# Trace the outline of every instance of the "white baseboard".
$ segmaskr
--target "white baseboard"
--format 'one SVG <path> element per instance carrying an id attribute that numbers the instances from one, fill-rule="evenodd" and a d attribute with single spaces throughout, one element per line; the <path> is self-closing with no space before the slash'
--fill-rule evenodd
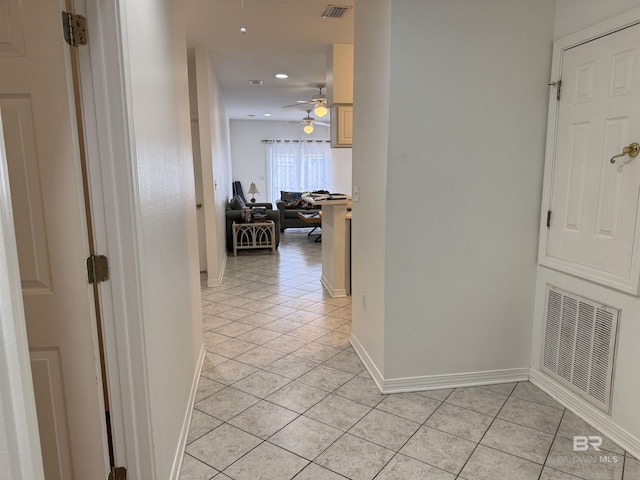
<path id="1" fill-rule="evenodd" d="M 350 338 L 350 342 L 359 357 L 367 370 L 376 384 L 378 388 L 381 392 L 383 391 L 384 379 L 382 374 L 359 341 L 356 336 L 352 333 Z"/>
<path id="2" fill-rule="evenodd" d="M 227 263 L 228 255 L 224 255 L 223 260 L 222 266 L 221 267 L 219 276 L 218 281 L 218 286 L 222 285 Z"/>
<path id="3" fill-rule="evenodd" d="M 195 401 L 200 378 L 206 352 L 205 346 L 203 344 L 196 368 L 188 401 L 176 453 L 175 454 L 171 473 L 170 480 L 179 480 L 181 470 L 189 431 L 192 417 L 193 407 Z"/>
<path id="4" fill-rule="evenodd" d="M 601 411 L 540 371 L 535 369 L 531 368 L 530 375 L 530 381 L 552 397 L 566 408 L 607 436 L 617 444 L 637 458 L 640 458 L 640 440 L 629 433 L 614 422 L 611 417 Z"/>
<path id="5" fill-rule="evenodd" d="M 492 384 L 516 382 L 528 380 L 548 394 L 566 408 L 597 429 L 636 458 L 640 458 L 640 439 L 635 437 L 615 423 L 610 417 L 560 384 L 538 370 L 531 368 L 522 368 L 428 376 L 385 379 L 382 374 L 355 335 L 351 334 L 350 342 L 379 389 L 384 394 L 475 386 Z"/>
<path id="6" fill-rule="evenodd" d="M 384 381 L 382 392 L 386 394 L 452 388 L 456 388 L 525 381 L 529 379 L 529 368 L 516 368 L 509 369 L 485 371 L 423 376 L 388 379 Z"/>
<path id="7" fill-rule="evenodd" d="M 218 287 L 222 285 L 223 283 L 223 279 L 226 268 L 226 265 L 228 256 L 226 253 L 223 258 L 223 263 L 218 275 L 218 279 L 212 279 L 210 275 L 207 276 L 207 287 Z"/>
<path id="8" fill-rule="evenodd" d="M 321 282 L 328 292 L 332 297 L 347 297 L 347 293 L 346 289 L 334 289 L 333 287 L 328 280 L 323 274 L 321 277 Z"/>
<path id="9" fill-rule="evenodd" d="M 520 368 L 488 371 L 412 377 L 385 379 L 355 335 L 351 334 L 350 342 L 381 392 L 385 394 L 454 388 L 525 381 L 529 379 L 529 368 Z"/>

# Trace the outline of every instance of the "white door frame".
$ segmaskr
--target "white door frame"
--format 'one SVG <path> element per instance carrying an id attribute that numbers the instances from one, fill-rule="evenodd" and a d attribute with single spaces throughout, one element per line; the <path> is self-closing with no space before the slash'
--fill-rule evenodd
<path id="1" fill-rule="evenodd" d="M 90 202 L 93 221 L 96 252 L 108 256 L 110 267 L 110 280 L 99 285 L 106 373 L 110 401 L 111 421 L 116 466 L 126 466 L 130 478 L 155 478 L 155 468 L 146 358 L 144 322 L 141 321 L 143 300 L 139 250 L 141 209 L 136 195 L 137 171 L 135 164 L 134 136 L 129 104 L 130 90 L 127 67 L 128 46 L 125 34 L 126 16 L 121 2 L 111 0 L 95 1 L 74 0 L 76 13 L 87 15 L 89 46 L 79 48 L 80 87 L 84 120 Z"/>
<path id="2" fill-rule="evenodd" d="M 629 281 L 621 281 L 617 279 L 603 280 L 602 273 L 592 273 L 588 267 L 580 268 L 571 263 L 552 257 L 546 256 L 548 231 L 546 226 L 547 220 L 547 212 L 551 207 L 551 195 L 557 136 L 557 126 L 559 102 L 556 97 L 556 88 L 550 88 L 548 121 L 543 188 L 543 195 L 540 224 L 538 260 L 540 265 L 606 285 L 615 289 L 636 295 L 640 295 L 640 258 L 634 258 L 632 262 L 631 275 Z M 640 23 L 640 8 L 635 8 L 627 12 L 554 41 L 551 77 L 550 82 L 556 82 L 561 75 L 563 55 L 564 51 L 633 25 Z M 634 247 L 634 251 L 640 251 L 640 235 L 636 235 Z"/>

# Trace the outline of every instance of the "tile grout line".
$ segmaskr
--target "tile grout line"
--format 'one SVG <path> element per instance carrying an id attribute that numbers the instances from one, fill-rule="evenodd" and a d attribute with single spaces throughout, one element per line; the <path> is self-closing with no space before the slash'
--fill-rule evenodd
<path id="1" fill-rule="evenodd" d="M 440 407 L 444 404 L 446 399 L 454 392 L 452 390 L 440 403 L 432 413 L 428 415 L 426 419 L 422 422 L 418 428 L 403 444 L 394 454 L 390 460 L 381 468 L 372 480 L 375 480 L 391 461 L 399 455 L 401 455 L 401 450 L 405 447 L 418 432 L 422 427 L 426 427 L 426 423 Z M 416 459 L 406 454 L 402 454 L 408 457 L 437 469 L 443 471 L 447 473 L 452 473 L 418 459 Z"/>
<path id="2" fill-rule="evenodd" d="M 467 459 L 462 466 L 460 470 L 457 475 L 457 478 L 460 478 L 464 480 L 464 477 L 461 477 L 461 474 L 471 458 L 474 454 L 484 438 L 495 422 L 498 416 L 503 409 L 507 403 L 513 392 L 517 386 L 517 383 L 514 388 L 504 401 L 500 408 L 493 417 L 493 419 L 489 425 L 476 444 L 473 450 Z M 507 453 L 506 451 L 502 453 Z"/>
<path id="3" fill-rule="evenodd" d="M 238 380 L 233 384 L 224 386 L 226 387 L 200 400 L 201 401 L 205 400 L 207 398 L 228 388 L 234 388 L 234 390 L 240 391 L 240 392 L 251 395 L 259 399 L 259 401 L 248 407 L 242 411 L 233 416 L 230 420 L 237 417 L 262 401 L 268 402 L 281 408 L 284 408 L 296 414 L 297 416 L 279 429 L 268 438 L 270 438 L 277 434 L 280 431 L 301 417 L 309 410 L 326 398 L 328 396 L 332 394 L 335 394 L 335 390 L 332 392 L 328 392 L 327 395 L 311 406 L 306 409 L 305 412 L 301 413 L 296 412 L 280 405 L 274 403 L 266 399 L 266 397 L 260 397 L 249 393 L 234 387 L 232 386 L 236 383 L 259 371 L 261 371 L 274 374 L 274 373 L 264 369 L 266 367 L 276 362 L 278 360 L 275 360 L 272 362 L 262 367 L 256 367 L 255 365 L 247 364 L 239 360 L 236 360 L 238 356 L 242 355 L 244 354 L 239 354 L 232 358 L 226 357 L 229 360 L 233 360 L 237 362 L 245 364 L 257 369 L 256 372 L 254 372 Z M 251 452 L 257 448 L 264 443 L 269 443 L 269 444 L 282 449 L 290 453 L 295 455 L 300 458 L 308 462 L 306 466 L 294 475 L 296 476 L 309 465 L 313 461 L 310 461 L 296 453 L 278 445 L 269 442 L 269 439 L 263 439 L 250 432 L 248 432 L 239 427 L 232 425 L 227 421 L 223 421 L 220 419 L 207 413 L 200 410 L 199 411 L 206 414 L 219 421 L 222 421 L 223 423 L 209 432 L 203 434 L 203 436 L 207 434 L 225 424 L 226 424 L 231 427 L 236 428 L 237 428 L 245 433 L 257 438 L 262 442 L 258 444 L 258 445 L 237 459 L 230 465 L 221 472 L 223 472 L 227 470 L 229 468 L 234 464 L 239 461 Z M 327 361 L 344 352 L 348 350 L 348 346 L 347 348 L 342 349 L 321 363 L 320 363 L 315 367 L 313 368 L 316 368 L 321 365 L 322 365 Z M 275 393 L 291 383 L 299 379 L 301 377 L 299 376 L 295 379 L 292 380 L 287 377 L 281 376 L 290 380 L 289 382 L 268 395 L 267 396 L 271 395 Z M 311 343 L 315 343 L 315 340 L 311 340 L 313 341 L 308 341 L 308 343 L 300 348 L 300 349 L 303 348 Z M 257 345 L 254 348 L 243 353 L 247 353 L 249 352 L 262 345 Z M 300 350 L 298 349 L 288 354 L 285 354 L 285 356 L 290 355 L 292 355 L 295 351 Z M 326 449 L 319 454 L 314 458 L 316 458 L 323 453 Z M 342 432 L 342 434 L 338 439 L 342 437 L 346 432 Z M 240 319 L 236 320 L 229 320 L 232 322 L 239 321 Z M 252 331 L 260 327 L 256 327 L 251 330 Z M 218 470 L 216 468 L 210 465 L 208 466 L 210 466 L 216 470 Z M 237 337 L 226 337 L 230 339 Z M 286 333 L 279 335 L 282 336 L 286 334 Z M 330 445 L 326 447 L 329 448 L 333 443 Z M 329 332 L 330 332 L 335 330 L 329 330 Z M 327 366 L 327 368 L 333 368 L 328 366 Z M 335 369 L 336 370 L 342 371 L 343 370 Z M 192 444 L 195 440 L 195 439 L 191 442 Z M 353 378 L 358 374 L 355 374 Z M 343 383 L 348 383 L 349 379 L 348 381 Z M 295 337 L 298 338 L 303 338 L 301 337 Z M 304 325 L 306 324 L 300 324 L 302 325 L 300 326 Z M 194 408 L 196 408 L 194 403 Z M 283 317 L 278 317 L 281 318 L 285 318 Z M 209 352 L 212 353 L 216 353 L 214 352 Z M 254 313 L 258 313 L 260 312 L 256 312 Z M 223 335 L 225 334 L 221 334 L 219 335 Z M 335 348 L 337 347 L 333 347 L 331 348 Z M 304 418 L 308 418 L 310 417 L 306 417 Z M 223 356 L 224 358 L 224 355 L 220 355 Z M 215 368 L 215 365 L 214 367 L 211 368 Z M 313 370 L 312 368 L 310 371 Z M 325 391 L 326 393 L 326 390 L 322 390 Z M 283 357 L 280 358 L 284 358 L 284 356 Z M 216 333 L 218 332 L 213 332 Z M 249 332 L 244 332 L 247 333 Z M 278 338 L 280 337 L 275 337 Z M 253 342 L 248 342 L 251 343 Z M 351 372 L 346 372 L 349 373 Z M 313 387 L 316 388 L 318 387 Z M 336 427 L 331 427 L 334 428 Z M 202 437 L 197 437 L 200 438 Z"/>
<path id="4" fill-rule="evenodd" d="M 321 328 L 328 331 L 324 334 L 311 340 L 291 334 L 293 330 L 312 324 L 311 323 L 324 317 L 338 318 L 340 317 L 332 317 L 331 313 L 346 307 L 351 307 L 348 305 L 331 305 L 335 308 L 329 312 L 322 312 L 322 307 L 317 308 L 321 311 L 313 312 L 321 315 L 315 319 L 304 322 L 292 319 L 286 319 L 287 316 L 296 314 L 300 312 L 307 312 L 306 308 L 309 308 L 314 306 L 323 304 L 329 297 L 325 297 L 321 299 L 308 300 L 315 302 L 303 308 L 283 305 L 282 304 L 297 300 L 306 295 L 313 295 L 323 291 L 322 287 L 309 290 L 301 288 L 296 289 L 296 286 L 302 286 L 296 284 L 289 279 L 293 279 L 302 272 L 305 271 L 304 266 L 303 255 L 296 256 L 296 266 L 287 270 L 283 270 L 276 267 L 270 268 L 274 261 L 265 256 L 255 256 L 252 265 L 245 267 L 240 267 L 230 275 L 237 287 L 241 288 L 247 283 L 242 281 L 244 275 L 253 278 L 250 283 L 253 285 L 260 282 L 259 288 L 268 288 L 274 283 L 261 282 L 261 277 L 266 278 L 263 271 L 268 271 L 267 275 L 280 275 L 281 281 L 275 283 L 278 287 L 275 291 L 270 293 L 268 297 L 262 297 L 265 298 L 280 296 L 280 299 L 288 296 L 282 293 L 288 290 L 292 293 L 301 293 L 297 296 L 276 304 L 274 306 L 284 306 L 296 310 L 283 316 L 275 317 L 270 323 L 280 320 L 286 320 L 300 325 L 285 332 L 266 329 L 263 327 L 267 324 L 257 325 L 242 322 L 254 315 L 261 314 L 264 310 L 257 312 L 253 311 L 247 316 L 236 319 L 226 319 L 223 317 L 218 317 L 229 322 L 226 324 L 236 324 L 249 325 L 251 329 L 233 337 L 213 331 L 217 328 L 221 328 L 223 325 L 218 326 L 206 331 L 227 337 L 225 341 L 234 339 L 252 344 L 255 346 L 247 351 L 231 357 L 221 355 L 225 360 L 221 363 L 232 361 L 249 366 L 255 370 L 255 371 L 236 380 L 230 384 L 218 382 L 212 378 L 206 377 L 206 372 L 203 372 L 202 376 L 223 386 L 220 390 L 209 395 L 200 400 L 200 402 L 212 396 L 229 388 L 233 388 L 238 391 L 256 398 L 257 402 L 237 413 L 227 421 L 223 421 L 217 428 L 225 424 L 230 427 L 236 428 L 241 431 L 258 439 L 260 443 L 243 455 L 233 461 L 227 468 L 227 469 L 238 462 L 243 458 L 265 443 L 272 445 L 305 460 L 306 465 L 291 478 L 296 478 L 312 464 L 316 465 L 320 468 L 324 468 L 335 473 L 343 479 L 343 474 L 321 465 L 314 462 L 329 449 L 342 439 L 348 434 L 377 446 L 390 450 L 393 454 L 391 457 L 375 474 L 372 478 L 378 478 L 383 470 L 396 458 L 398 457 L 401 451 L 415 436 L 419 432 L 421 428 L 432 428 L 437 431 L 442 432 L 455 437 L 467 440 L 466 438 L 425 425 L 433 416 L 445 403 L 470 412 L 479 413 L 474 410 L 446 402 L 457 389 L 452 389 L 444 399 L 434 399 L 440 403 L 427 417 L 399 448 L 389 448 L 379 444 L 374 441 L 354 434 L 349 432 L 368 415 L 375 410 L 391 415 L 400 419 L 405 419 L 405 417 L 396 413 L 396 410 L 388 411 L 382 410 L 378 408 L 385 399 L 390 396 L 386 395 L 376 402 L 374 406 L 353 399 L 346 396 L 347 392 L 336 393 L 343 387 L 350 382 L 359 377 L 364 379 L 371 380 L 365 376 L 361 375 L 365 370 L 355 373 L 347 369 L 335 368 L 335 362 L 328 364 L 333 360 L 340 355 L 350 351 L 348 346 L 343 348 L 325 344 L 320 342 L 319 339 L 325 336 L 338 331 L 338 329 L 350 322 L 346 321 L 341 327 L 331 328 L 327 328 L 323 326 L 311 325 L 316 328 Z M 315 370 L 320 366 L 348 374 L 352 377 L 339 385 L 331 391 L 320 388 L 325 394 L 322 398 L 304 409 L 301 413 L 292 410 L 285 406 L 272 402 L 266 398 L 280 391 L 294 382 L 298 382 L 309 387 L 318 388 L 312 383 L 306 383 L 300 380 L 302 377 Z M 340 432 L 339 436 L 310 461 L 298 454 L 276 444 L 269 440 L 294 422 L 300 419 L 301 416 L 324 425 L 335 429 Z M 265 439 L 243 429 L 230 424 L 229 422 L 242 415 L 248 410 L 262 402 L 265 402 L 286 410 L 295 414 L 295 417 L 280 427 Z M 368 411 L 351 425 L 345 429 L 342 427 L 338 428 L 325 422 L 322 418 L 318 420 L 306 416 L 310 411 L 332 395 L 358 404 L 367 407 Z M 285 352 L 265 346 L 266 342 L 258 344 L 239 338 L 237 338 L 255 331 L 261 329 L 272 331 L 279 335 L 268 341 L 271 341 L 286 336 L 290 336 L 307 342 L 298 348 L 290 352 Z M 260 372 L 271 374 L 286 379 L 286 383 L 280 386 L 272 392 L 269 392 L 265 397 L 242 390 L 233 386 L 250 376 Z M 315 364 L 312 368 L 299 375 L 296 373 L 294 378 L 266 369 L 278 361 L 288 357 L 292 357 L 304 359 Z M 462 480 L 461 473 L 467 465 L 481 443 L 495 424 L 499 416 L 511 398 L 525 402 L 529 402 L 536 405 L 549 406 L 531 399 L 514 396 L 518 384 L 524 382 L 516 382 L 516 384 L 509 394 L 506 395 L 506 399 L 497 412 L 492 418 L 488 426 L 484 431 L 475 445 L 471 453 L 462 466 L 456 477 Z M 249 363 L 245 363 L 237 358 L 260 347 L 268 350 L 272 350 L 282 356 L 277 359 L 258 367 Z M 317 358 L 303 357 L 295 355 L 295 352 L 302 351 L 308 348 L 312 344 L 319 347 L 335 348 L 339 351 L 319 362 Z M 209 305 L 203 304 L 202 308 L 216 304 L 228 306 L 232 309 L 239 309 L 250 310 L 243 308 L 243 305 L 236 306 L 226 305 L 220 302 L 228 301 L 231 302 L 234 298 L 240 298 L 244 295 L 248 295 L 252 292 L 258 292 L 260 289 L 251 290 L 242 294 L 234 295 L 230 293 L 233 289 L 232 287 L 230 290 L 222 292 L 221 290 L 207 289 L 203 289 L 203 291 L 224 293 L 232 296 L 232 298 L 223 299 L 218 302 L 206 299 Z M 563 408 L 562 413 L 549 448 L 546 453 L 545 459 L 542 464 L 542 468 L 537 478 L 540 480 L 552 450 L 554 442 L 559 438 L 558 432 L 566 414 L 567 410 Z M 486 448 L 537 464 L 537 462 L 533 462 L 518 455 L 509 453 L 487 445 L 482 445 Z M 505 422 L 525 428 L 531 428 L 534 430 L 549 434 L 549 432 L 508 420 L 500 419 Z M 444 472 L 447 471 L 418 459 L 413 459 L 419 462 Z M 625 452 L 622 467 L 622 474 L 624 477 L 624 469 L 626 462 L 626 458 L 627 452 Z M 211 345 L 211 352 L 207 348 L 207 352 L 215 355 L 219 355 L 215 353 L 215 345 Z M 234 262 L 228 265 L 229 268 L 241 265 L 241 262 Z M 200 411 L 206 415 L 218 421 L 222 421 L 214 416 L 205 412 Z M 198 439 L 214 430 L 215 428 L 201 435 Z M 501 393 L 487 388 L 485 390 L 495 393 Z M 252 302 L 260 302 L 262 299 L 252 299 Z M 304 285 L 311 287 L 311 282 L 306 282 Z M 211 367 L 209 370 L 214 370 L 219 364 Z M 281 249 L 279 253 L 288 253 Z M 196 457 L 192 457 L 199 461 L 203 461 Z M 216 468 L 211 466 L 215 471 L 219 471 Z M 195 442 L 197 439 L 193 439 L 191 443 Z M 194 401 L 193 409 L 196 409 Z M 348 362 L 349 358 L 347 355 L 346 359 Z M 341 467 L 342 464 L 335 464 Z M 302 293 L 303 289 L 307 293 Z M 216 308 L 212 306 L 212 311 Z M 229 331 L 233 331 L 231 326 Z M 555 471 L 552 467 L 547 467 L 549 468 Z M 205 297 L 203 297 L 203 302 L 205 301 Z M 260 265 L 257 265 L 259 260 Z M 486 386 L 480 386 L 481 388 Z"/>
<path id="5" fill-rule="evenodd" d="M 543 467 L 538 478 L 540 480 L 542 476 L 542 474 L 545 468 L 554 444 L 558 436 L 558 433 L 560 429 L 561 425 L 566 413 L 567 409 L 565 408 L 563 411 L 562 415 L 556 429 L 553 440 L 552 441 L 544 461 L 543 466 Z M 547 467 L 550 468 L 552 467 Z M 575 477 L 578 478 L 580 477 Z"/>

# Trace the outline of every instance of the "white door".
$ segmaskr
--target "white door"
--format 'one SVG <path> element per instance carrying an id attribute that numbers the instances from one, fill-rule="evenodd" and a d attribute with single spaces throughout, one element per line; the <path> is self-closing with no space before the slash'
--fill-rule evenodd
<path id="1" fill-rule="evenodd" d="M 64 8 L 63 2 L 47 0 L 0 0 L 0 110 L 3 120 L 20 271 L 43 458 L 47 480 L 106 479 L 109 469 L 95 311 L 92 292 L 87 282 L 85 263 L 88 252 L 88 239 L 70 71 L 70 48 L 62 39 L 61 12 Z"/>
<path id="2" fill-rule="evenodd" d="M 557 267 L 604 284 L 625 290 L 637 290 L 637 256 L 638 214 L 640 183 L 640 156 L 634 159 L 627 156 L 617 159 L 616 163 L 610 163 L 611 157 L 622 152 L 623 148 L 633 142 L 640 142 L 640 25 L 636 25 L 564 51 L 562 59 L 561 94 L 558 109 L 557 135 L 550 208 L 551 214 L 545 253 L 547 261 Z"/>
<path id="3" fill-rule="evenodd" d="M 191 132 L 193 156 L 195 189 L 197 214 L 199 257 L 200 272 L 207 272 L 207 255 L 206 244 L 204 206 L 203 181 L 202 177 L 201 156 L 199 130 L 199 124 L 197 120 L 191 120 Z"/>

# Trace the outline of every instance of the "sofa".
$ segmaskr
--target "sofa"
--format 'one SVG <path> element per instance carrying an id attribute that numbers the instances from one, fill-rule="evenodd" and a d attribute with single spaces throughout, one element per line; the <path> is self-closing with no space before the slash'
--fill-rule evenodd
<path id="1" fill-rule="evenodd" d="M 244 201 L 237 196 L 234 196 L 227 206 L 226 215 L 226 247 L 228 251 L 233 251 L 233 247 L 232 226 L 234 221 L 238 223 L 242 222 L 242 210 L 245 206 Z M 267 210 L 267 220 L 272 220 L 275 225 L 275 233 L 276 249 L 279 245 L 280 235 L 280 219 L 279 212 L 273 209 L 272 203 L 261 203 L 258 202 L 246 204 L 246 207 L 265 207 Z"/>
<path id="2" fill-rule="evenodd" d="M 287 228 L 307 228 L 311 226 L 298 217 L 298 212 L 302 212 L 307 214 L 318 213 L 321 209 L 302 200 L 302 192 L 291 192 L 281 191 L 281 198 L 275 202 L 279 216 L 279 226 L 281 233 Z"/>

